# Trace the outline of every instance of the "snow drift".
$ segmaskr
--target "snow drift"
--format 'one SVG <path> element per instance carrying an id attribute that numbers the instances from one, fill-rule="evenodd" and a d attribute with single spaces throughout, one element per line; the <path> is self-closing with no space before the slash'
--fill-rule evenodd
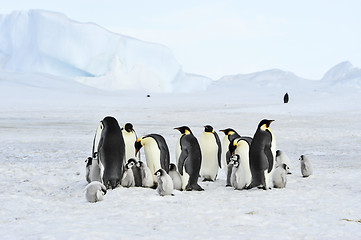
<path id="1" fill-rule="evenodd" d="M 167 47 L 161 45 L 142 41 L 133 38 L 110 32 L 95 24 L 89 23 L 81 23 L 70 20 L 62 14 L 39 10 L 31 10 L 27 12 L 14 12 L 8 15 L 0 15 L 0 69 L 7 71 L 20 72 L 38 72 L 51 74 L 56 76 L 71 77 L 82 83 L 101 89 L 107 90 L 130 89 L 141 89 L 153 92 L 171 92 L 175 90 L 182 91 L 183 84 L 193 80 L 187 78 L 181 67 Z M 203 81 L 211 81 L 208 79 L 203 77 Z"/>

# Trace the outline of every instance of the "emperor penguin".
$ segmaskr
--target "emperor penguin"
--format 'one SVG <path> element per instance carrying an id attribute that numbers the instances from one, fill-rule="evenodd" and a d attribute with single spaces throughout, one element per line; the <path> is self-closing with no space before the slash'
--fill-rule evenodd
<path id="1" fill-rule="evenodd" d="M 169 174 L 172 179 L 173 183 L 174 189 L 179 190 L 181 191 L 182 189 L 182 181 L 181 176 L 177 170 L 177 168 L 175 164 L 173 163 L 170 164 Z"/>
<path id="2" fill-rule="evenodd" d="M 274 120 L 263 119 L 259 124 L 252 140 L 249 151 L 249 162 L 250 168 L 252 175 L 252 183 L 246 188 L 249 189 L 261 186 L 265 190 L 270 189 L 270 177 L 273 173 L 276 150 L 276 142 L 272 132 L 270 128 L 269 129 L 270 125 Z"/>
<path id="3" fill-rule="evenodd" d="M 276 152 L 276 161 L 275 168 L 277 168 L 277 167 L 282 165 L 283 163 L 287 165 L 288 169 L 287 167 L 287 174 L 291 174 L 290 169 L 290 160 L 289 158 L 284 151 L 278 150 Z"/>
<path id="4" fill-rule="evenodd" d="M 221 150 L 222 152 L 221 143 L 218 134 L 214 130 L 212 126 L 206 125 L 199 139 L 199 144 L 201 149 L 202 161 L 200 172 L 201 177 L 203 177 L 203 181 L 215 181 L 217 177 L 218 173 L 218 169 L 221 168 Z"/>
<path id="5" fill-rule="evenodd" d="M 142 187 L 142 175 L 141 171 L 142 171 L 138 163 L 138 159 L 134 157 L 127 160 L 128 163 L 131 159 L 133 163 L 132 170 L 134 178 L 134 183 L 135 187 Z"/>
<path id="6" fill-rule="evenodd" d="M 194 190 L 201 191 L 205 190 L 197 183 L 201 166 L 202 160 L 201 150 L 198 141 L 191 131 L 189 127 L 185 126 L 174 128 L 179 130 L 181 134 L 178 140 L 177 149 L 180 149 L 180 153 L 177 159 L 178 170 L 181 176 L 182 180 L 182 189 L 189 191 Z"/>
<path id="7" fill-rule="evenodd" d="M 310 177 L 308 176 L 312 175 L 313 171 L 311 164 L 307 157 L 305 155 L 301 155 L 299 159 L 300 160 L 301 168 L 301 172 L 303 177 Z"/>
<path id="8" fill-rule="evenodd" d="M 286 187 L 287 180 L 287 176 L 288 166 L 284 163 L 275 168 L 275 169 L 273 173 L 272 178 L 273 186 L 276 188 L 282 188 Z"/>
<path id="9" fill-rule="evenodd" d="M 135 143 L 136 155 L 144 145 L 144 149 L 147 166 L 149 167 L 153 176 L 154 183 L 156 183 L 156 178 L 154 174 L 158 169 L 163 168 L 167 173 L 169 172 L 170 156 L 169 149 L 164 137 L 158 134 L 150 134 L 143 137 L 137 139 Z"/>
<path id="10" fill-rule="evenodd" d="M 87 201 L 93 203 L 104 200 L 103 199 L 104 194 L 105 195 L 107 191 L 105 186 L 100 182 L 96 181 L 93 181 L 86 186 L 85 191 L 85 196 Z"/>
<path id="11" fill-rule="evenodd" d="M 95 167 L 95 171 L 99 170 L 100 174 L 100 179 L 107 188 L 107 189 L 111 188 L 113 189 L 120 186 L 121 181 L 123 174 L 124 163 L 125 155 L 125 146 L 124 141 L 121 130 L 117 121 L 114 117 L 106 116 L 100 123 L 96 134 L 93 143 L 93 154 L 96 160 L 94 164 L 94 158 L 92 165 L 99 167 Z"/>
<path id="12" fill-rule="evenodd" d="M 132 124 L 127 122 L 122 130 L 122 132 L 125 144 L 125 161 L 124 163 L 125 165 L 128 159 L 136 157 L 135 153 L 136 151 L 134 145 L 134 144 L 137 139 L 137 137 L 134 129 Z"/>
<path id="13" fill-rule="evenodd" d="M 252 174 L 250 169 L 249 158 L 249 152 L 250 146 L 252 142 L 252 138 L 248 137 L 241 137 L 233 140 L 232 141 L 229 146 L 229 150 L 232 156 L 237 155 L 239 159 L 239 165 L 238 169 L 242 169 L 243 179 L 244 177 L 244 182 L 247 188 L 251 183 L 252 179 Z"/>
<path id="14" fill-rule="evenodd" d="M 246 186 L 246 185 L 243 168 L 242 167 L 239 161 L 240 160 L 240 156 L 237 154 L 236 154 L 231 157 L 229 165 L 230 164 L 232 164 L 231 182 L 231 185 L 237 190 L 241 190 L 245 188 Z"/>
<path id="15" fill-rule="evenodd" d="M 169 195 L 173 195 L 173 182 L 171 178 L 164 169 L 160 169 L 156 171 L 154 175 L 156 176 L 157 182 L 157 193 L 161 196 Z"/>
<path id="16" fill-rule="evenodd" d="M 91 182 L 90 175 L 91 167 L 93 158 L 92 157 L 88 157 L 85 162 L 86 162 L 86 179 L 89 184 Z"/>
<path id="17" fill-rule="evenodd" d="M 135 182 L 133 173 L 132 169 L 135 164 L 136 166 L 136 161 L 133 159 L 129 159 L 126 165 L 125 164 L 125 169 L 123 175 L 123 177 L 121 181 L 121 186 L 129 188 L 129 187 L 133 187 L 135 186 Z"/>
<path id="18" fill-rule="evenodd" d="M 154 183 L 153 181 L 153 177 L 151 171 L 146 165 L 146 164 L 139 160 L 137 163 L 137 165 L 140 169 L 141 171 L 142 183 L 142 187 L 152 187 Z"/>

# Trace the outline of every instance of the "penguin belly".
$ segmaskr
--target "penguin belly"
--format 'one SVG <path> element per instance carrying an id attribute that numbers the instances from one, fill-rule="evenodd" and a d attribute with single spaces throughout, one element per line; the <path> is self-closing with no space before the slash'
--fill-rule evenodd
<path id="1" fill-rule="evenodd" d="M 176 171 L 170 171 L 169 174 L 170 177 L 172 178 L 174 189 L 178 190 L 182 190 L 182 180 L 180 174 Z"/>
<path id="2" fill-rule="evenodd" d="M 156 177 L 154 174 L 157 170 L 161 169 L 160 156 L 160 151 L 156 142 L 153 138 L 148 138 L 151 139 L 148 143 L 144 145 L 144 149 L 146 160 L 147 165 L 151 172 L 152 173 L 153 181 L 156 182 Z"/>
<path id="3" fill-rule="evenodd" d="M 201 177 L 205 178 L 204 179 L 204 180 L 215 181 L 218 173 L 218 155 L 217 157 L 218 151 L 218 146 L 214 137 L 213 133 L 207 133 L 203 132 L 201 136 L 199 142 L 201 148 L 202 158 L 200 173 Z"/>
<path id="4" fill-rule="evenodd" d="M 245 185 L 248 186 L 251 184 L 252 180 L 252 176 L 249 163 L 249 145 L 246 141 L 242 140 L 240 141 L 239 141 L 236 149 L 235 152 L 237 154 L 240 156 L 240 167 L 238 168 L 242 168 L 243 173 L 244 177 Z"/>
<path id="5" fill-rule="evenodd" d="M 124 140 L 125 144 L 125 160 L 124 164 L 126 164 L 126 163 L 130 158 L 134 158 L 135 156 L 135 150 L 134 143 L 137 141 L 136 136 L 134 132 L 128 132 L 124 130 L 122 130 Z"/>
<path id="6" fill-rule="evenodd" d="M 134 177 L 132 169 L 128 169 L 124 172 L 123 177 L 121 181 L 121 185 L 124 187 L 133 187 L 135 186 Z"/>
<path id="7" fill-rule="evenodd" d="M 246 184 L 245 177 L 242 165 L 238 166 L 238 168 L 234 167 L 233 166 L 231 178 L 231 183 L 235 190 L 241 190 L 246 187 Z"/>

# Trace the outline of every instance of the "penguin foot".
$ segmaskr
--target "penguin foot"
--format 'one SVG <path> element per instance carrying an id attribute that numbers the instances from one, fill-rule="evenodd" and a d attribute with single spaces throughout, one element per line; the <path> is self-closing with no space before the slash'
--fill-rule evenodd
<path id="1" fill-rule="evenodd" d="M 226 184 L 226 187 L 232 187 L 232 185 L 228 184 Z"/>

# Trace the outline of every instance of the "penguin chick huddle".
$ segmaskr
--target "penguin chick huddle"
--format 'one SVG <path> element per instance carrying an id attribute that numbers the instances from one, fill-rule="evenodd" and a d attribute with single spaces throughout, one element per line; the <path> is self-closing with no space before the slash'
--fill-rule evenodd
<path id="1" fill-rule="evenodd" d="M 230 128 L 220 130 L 224 135 L 222 143 L 212 126 L 206 125 L 198 140 L 188 126 L 184 126 L 173 128 L 180 132 L 176 147 L 176 163 L 171 163 L 169 149 L 164 137 L 158 134 L 149 134 L 138 138 L 132 124 L 127 122 L 122 129 L 114 117 L 106 116 L 99 124 L 93 140 L 92 156 L 86 160 L 86 179 L 89 184 L 86 188 L 86 199 L 90 202 L 95 202 L 103 200 L 106 190 L 118 187 L 143 187 L 155 189 L 160 196 L 173 195 L 173 190 L 200 191 L 204 190 L 198 183 L 199 179 L 213 182 L 217 180 L 219 169 L 223 167 L 227 177 L 226 186 L 230 186 L 237 190 L 250 189 L 257 187 L 266 190 L 271 189 L 271 182 L 275 188 L 285 188 L 287 181 L 287 174 L 291 174 L 289 168 L 289 159 L 283 151 L 276 149 L 276 140 L 269 126 L 274 120 L 265 119 L 260 121 L 253 137 L 239 135 L 236 131 Z M 303 154 L 300 158 L 302 175 L 306 177 L 312 174 L 312 169 L 307 158 Z M 143 147 L 146 162 L 139 161 L 140 151 Z"/>

